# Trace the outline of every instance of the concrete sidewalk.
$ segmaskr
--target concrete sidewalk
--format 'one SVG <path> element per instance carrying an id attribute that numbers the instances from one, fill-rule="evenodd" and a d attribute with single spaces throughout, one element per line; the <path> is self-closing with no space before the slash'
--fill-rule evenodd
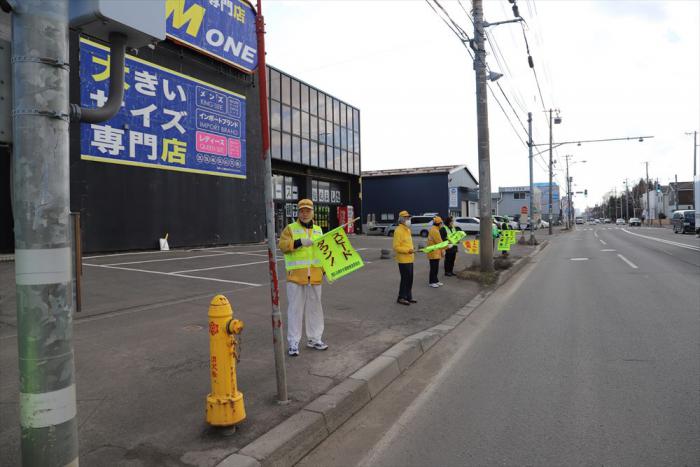
<path id="1" fill-rule="evenodd" d="M 300 357 L 287 360 L 288 389 L 292 402 L 286 406 L 277 406 L 275 374 L 271 340 L 269 295 L 264 264 L 245 263 L 214 267 L 237 272 L 238 276 L 216 276 L 232 283 L 244 276 L 248 281 L 266 285 L 256 287 L 184 279 L 167 272 L 155 253 L 153 258 L 119 263 L 141 262 L 136 272 L 97 267 L 84 269 L 84 311 L 75 320 L 75 342 L 81 462 L 87 465 L 215 465 L 242 449 L 239 460 L 288 463 L 303 449 L 291 427 L 300 422 L 323 427 L 312 436 L 301 436 L 311 444 L 317 435 L 332 428 L 382 388 L 383 382 L 404 369 L 455 322 L 455 312 L 461 312 L 481 292 L 476 284 L 454 278 L 442 278 L 446 285 L 438 290 L 427 287 L 427 259 L 417 258 L 413 294 L 420 303 L 407 307 L 395 303 L 399 274 L 394 260 L 380 260 L 380 248 L 390 248 L 391 238 L 359 236 L 352 240 L 367 263 L 366 268 L 324 288 L 325 336 L 330 348 L 323 353 L 302 347 Z M 204 401 L 209 390 L 207 314 L 208 303 L 216 293 L 224 292 L 233 305 L 236 316 L 245 322 L 238 382 L 244 394 L 248 417 L 230 437 L 204 423 Z M 13 263 L 1 263 L 0 268 L 0 413 L 0 465 L 19 464 L 19 429 L 16 339 L 14 331 Z M 173 264 L 183 260 L 208 262 L 207 266 L 221 258 L 190 259 L 199 252 L 175 253 Z M 231 249 L 223 259 L 230 261 L 234 255 L 252 255 L 258 245 Z M 456 268 L 466 266 L 473 259 L 460 251 Z M 517 246 L 512 256 L 526 255 L 533 247 Z M 286 312 L 284 282 L 281 286 L 282 306 Z M 115 259 L 94 257 L 93 264 Z M 422 338 L 413 336 L 432 327 Z M 154 274 L 146 274 L 145 267 L 153 268 Z"/>

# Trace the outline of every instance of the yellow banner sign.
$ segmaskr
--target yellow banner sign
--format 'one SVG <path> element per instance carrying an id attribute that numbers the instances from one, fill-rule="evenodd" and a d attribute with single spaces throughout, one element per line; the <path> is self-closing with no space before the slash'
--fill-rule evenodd
<path id="1" fill-rule="evenodd" d="M 479 240 L 467 240 L 463 242 L 463 245 L 467 254 L 479 254 Z"/>
<path id="2" fill-rule="evenodd" d="M 350 243 L 342 226 L 327 233 L 320 238 L 314 241 L 314 246 L 321 261 L 324 271 L 329 282 L 332 282 L 359 269 L 364 266 L 363 260 Z"/>

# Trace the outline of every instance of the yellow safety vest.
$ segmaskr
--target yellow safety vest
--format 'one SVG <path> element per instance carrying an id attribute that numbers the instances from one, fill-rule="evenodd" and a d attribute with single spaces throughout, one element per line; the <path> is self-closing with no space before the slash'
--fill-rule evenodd
<path id="1" fill-rule="evenodd" d="M 286 271 L 301 269 L 307 269 L 313 267 L 321 267 L 321 261 L 316 255 L 316 249 L 312 247 L 301 247 L 284 254 Z M 309 238 L 307 231 L 297 220 L 288 226 L 291 232 L 293 241 L 299 240 L 305 238 Z M 312 235 L 309 239 L 316 240 L 323 235 L 322 228 L 314 224 L 312 228 Z"/>

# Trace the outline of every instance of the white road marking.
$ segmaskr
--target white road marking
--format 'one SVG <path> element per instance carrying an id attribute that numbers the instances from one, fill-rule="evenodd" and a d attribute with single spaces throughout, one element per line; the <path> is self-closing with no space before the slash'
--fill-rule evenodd
<path id="1" fill-rule="evenodd" d="M 201 255 L 186 257 L 168 258 L 148 260 L 136 261 L 125 262 L 105 264 L 101 266 L 117 266 L 135 264 L 141 264 L 159 262 L 185 260 L 204 258 L 212 257 L 223 256 L 227 255 L 228 253 L 223 252 L 218 254 L 205 255 Z M 84 263 L 84 265 L 92 266 L 96 264 L 89 264 Z"/>
<path id="2" fill-rule="evenodd" d="M 599 238 L 597 232 L 597 230 L 594 230 L 594 234 L 595 238 Z"/>
<path id="3" fill-rule="evenodd" d="M 603 240 L 601 239 L 598 240 L 602 243 L 600 244 L 607 245 L 607 243 Z"/>
<path id="4" fill-rule="evenodd" d="M 269 262 L 267 261 L 260 261 L 248 263 L 236 264 L 220 266 L 205 268 L 193 269 L 177 271 L 172 272 L 172 274 L 180 274 L 194 272 L 213 270 L 240 267 L 255 265 L 260 264 L 266 264 Z"/>
<path id="5" fill-rule="evenodd" d="M 648 236 L 635 233 L 631 232 L 626 229 L 621 229 L 625 232 L 631 235 L 663 243 L 688 249 L 695 251 L 700 251 L 700 247 L 696 247 L 691 245 L 686 244 L 672 241 Z"/>
<path id="6" fill-rule="evenodd" d="M 603 252 L 614 252 L 617 250 L 613 249 L 603 249 L 599 251 Z"/>
<path id="7" fill-rule="evenodd" d="M 638 267 L 633 263 L 622 255 L 618 253 L 617 256 L 625 262 L 632 268 L 634 269 L 638 269 Z"/>
<path id="8" fill-rule="evenodd" d="M 221 279 L 204 277 L 157 271 L 146 270 L 113 266 L 89 264 L 85 264 L 85 266 L 97 267 L 109 269 L 123 270 L 125 271 L 146 273 L 153 274 L 187 278 L 211 281 L 218 282 L 238 284 L 252 286 L 260 286 L 263 284 L 258 284 L 240 281 L 227 280 Z"/>
<path id="9" fill-rule="evenodd" d="M 589 259 L 589 258 L 584 257 L 580 257 L 578 258 L 570 258 L 571 261 L 585 261 Z"/>

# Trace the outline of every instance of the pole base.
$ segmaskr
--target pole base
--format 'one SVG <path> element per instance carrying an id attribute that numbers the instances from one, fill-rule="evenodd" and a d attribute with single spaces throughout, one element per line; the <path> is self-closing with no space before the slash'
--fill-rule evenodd
<path id="1" fill-rule="evenodd" d="M 235 425 L 245 420 L 246 416 L 244 405 L 243 394 L 238 391 L 233 397 L 227 396 L 219 396 L 211 394 L 207 395 L 206 419 L 207 423 L 213 426 L 225 427 Z"/>

